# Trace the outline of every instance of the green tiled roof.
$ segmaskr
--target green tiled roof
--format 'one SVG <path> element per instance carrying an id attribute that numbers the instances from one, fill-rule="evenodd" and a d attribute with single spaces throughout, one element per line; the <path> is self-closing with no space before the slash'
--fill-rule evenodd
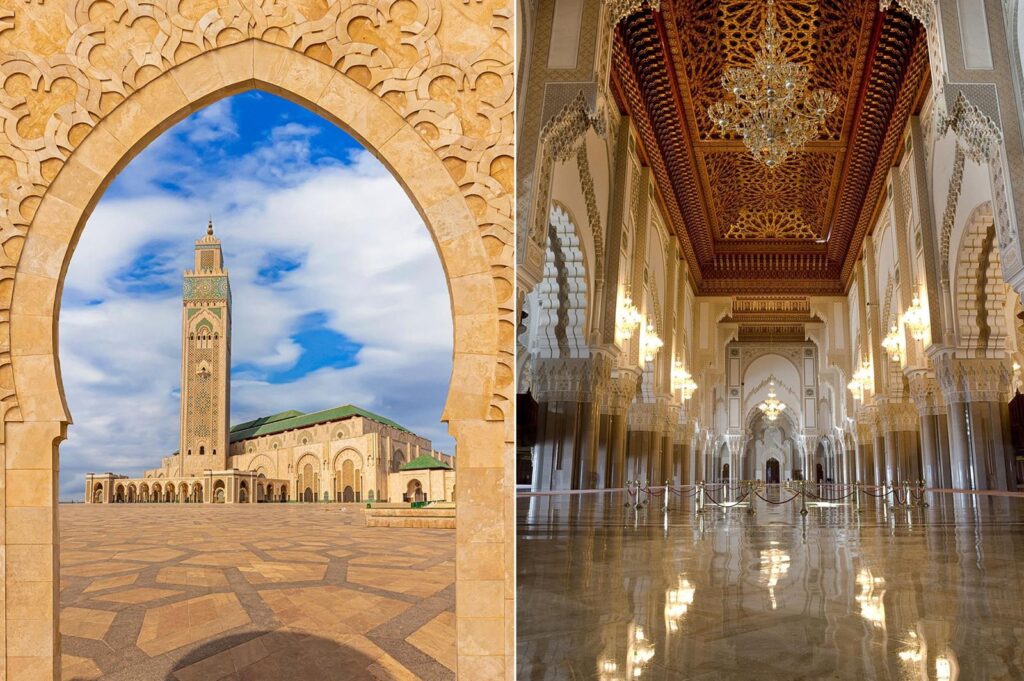
<path id="1" fill-rule="evenodd" d="M 409 462 L 400 466 L 399 470 L 403 471 L 410 470 L 439 469 L 451 470 L 451 466 L 443 462 L 426 455 L 421 455 Z"/>
<path id="2" fill-rule="evenodd" d="M 303 412 L 295 410 L 290 410 L 259 418 L 232 426 L 231 431 L 232 433 L 276 422 L 285 419 L 303 415 Z"/>
<path id="3" fill-rule="evenodd" d="M 352 405 L 346 405 L 308 414 L 292 410 L 256 419 L 233 426 L 230 432 L 230 443 L 318 424 L 329 422 L 355 416 L 360 416 L 405 432 L 412 433 L 408 429 L 389 419 Z"/>

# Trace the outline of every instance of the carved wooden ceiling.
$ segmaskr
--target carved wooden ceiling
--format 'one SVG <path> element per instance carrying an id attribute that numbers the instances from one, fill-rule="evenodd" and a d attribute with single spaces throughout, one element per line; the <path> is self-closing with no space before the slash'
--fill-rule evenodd
<path id="1" fill-rule="evenodd" d="M 612 85 L 622 111 L 633 117 L 643 155 L 701 293 L 839 294 L 845 291 L 863 238 L 874 217 L 908 117 L 917 109 L 928 80 L 927 49 L 923 27 L 901 11 L 880 12 L 878 0 L 776 0 L 777 18 L 787 59 L 809 67 L 809 90 L 824 88 L 838 95 L 840 103 L 819 137 L 772 170 L 755 159 L 738 139 L 714 129 L 706 112 L 708 105 L 724 97 L 720 79 L 726 67 L 751 65 L 760 45 L 767 4 L 762 0 L 661 0 L 661 11 L 644 9 L 622 21 L 615 41 Z"/>

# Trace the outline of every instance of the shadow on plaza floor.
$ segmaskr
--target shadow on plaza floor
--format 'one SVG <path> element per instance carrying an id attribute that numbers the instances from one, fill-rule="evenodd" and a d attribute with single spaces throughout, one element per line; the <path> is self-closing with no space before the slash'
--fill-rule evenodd
<path id="1" fill-rule="evenodd" d="M 304 679 L 310 681 L 393 681 L 394 677 L 371 657 L 348 645 L 313 635 L 292 631 L 256 631 L 227 636 L 211 640 L 190 652 L 174 664 L 164 681 L 281 681 L 285 679 Z"/>

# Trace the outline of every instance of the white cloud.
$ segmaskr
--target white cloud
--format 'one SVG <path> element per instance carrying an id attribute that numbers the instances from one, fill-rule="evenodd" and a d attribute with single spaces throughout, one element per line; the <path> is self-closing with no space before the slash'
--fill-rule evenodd
<path id="1" fill-rule="evenodd" d="M 154 180 L 180 171 L 189 151 L 167 134 L 126 169 L 116 194 L 101 200 L 85 228 L 68 272 L 60 323 L 62 372 L 74 423 L 62 448 L 62 498 L 81 498 L 84 471 L 141 472 L 178 447 L 181 270 L 191 266 L 193 241 L 202 235 L 211 212 L 225 252 L 233 294 L 233 363 L 256 368 L 233 381 L 232 422 L 287 409 L 316 410 L 350 402 L 377 411 L 434 440 L 435 446 L 451 451 L 454 444 L 439 420 L 451 368 L 452 332 L 448 293 L 439 258 L 425 226 L 401 187 L 369 153 L 359 152 L 345 165 L 314 165 L 308 152 L 317 130 L 293 123 L 275 128 L 253 153 L 187 178 L 203 188 L 201 197 L 153 191 Z M 328 328 L 363 346 L 356 366 L 341 369 L 324 367 L 290 383 L 274 385 L 260 379 L 260 369 L 287 369 L 299 359 L 301 349 L 291 338 L 301 321 L 316 312 L 325 316 Z M 142 295 L 124 283 L 125 268 L 145 253 L 168 258 L 170 273 L 152 278 L 171 287 Z M 206 109 L 185 133 L 229 135 L 238 128 L 228 106 Z M 298 266 L 268 284 L 259 270 L 282 255 Z"/>
<path id="2" fill-rule="evenodd" d="M 201 110 L 185 123 L 184 133 L 187 139 L 194 144 L 199 144 L 238 138 L 238 127 L 232 115 L 230 99 L 222 99 Z"/>

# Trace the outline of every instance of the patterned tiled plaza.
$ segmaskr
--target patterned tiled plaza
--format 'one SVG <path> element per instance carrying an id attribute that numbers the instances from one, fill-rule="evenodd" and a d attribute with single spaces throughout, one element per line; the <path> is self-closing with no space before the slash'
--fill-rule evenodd
<path id="1" fill-rule="evenodd" d="M 310 504 L 210 505 L 74 505 L 61 505 L 61 636 L 64 681 L 231 681 L 266 681 L 290 678 L 359 680 L 454 679 L 454 530 L 366 527 L 359 506 Z"/>

